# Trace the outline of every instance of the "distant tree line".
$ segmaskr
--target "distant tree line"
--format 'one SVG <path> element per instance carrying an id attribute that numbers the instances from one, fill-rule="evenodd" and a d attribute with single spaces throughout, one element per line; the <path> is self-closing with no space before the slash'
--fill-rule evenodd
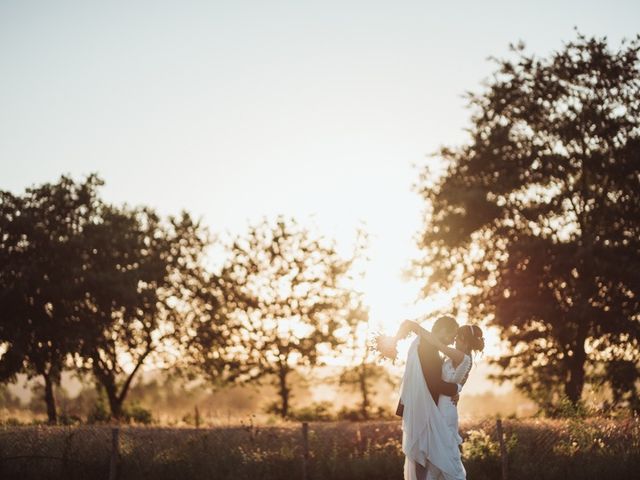
<path id="1" fill-rule="evenodd" d="M 258 224 L 226 246 L 226 260 L 219 272 L 205 268 L 206 253 L 213 241 L 208 229 L 185 212 L 164 218 L 148 207 L 117 206 L 104 201 L 98 193 L 103 181 L 95 174 L 79 182 L 64 176 L 58 181 L 28 188 L 22 196 L 0 190 L 0 381 L 12 381 L 19 373 L 42 378 L 49 422 L 58 420 L 54 390 L 65 370 L 91 375 L 107 397 L 111 416 L 120 419 L 128 392 L 144 365 L 160 365 L 191 376 L 204 375 L 214 386 L 268 380 L 277 384 L 280 402 L 276 412 L 287 417 L 290 405 L 289 373 L 299 365 L 318 366 L 321 351 L 330 353 L 345 343 L 350 330 L 365 317 L 352 314 L 362 301 L 348 280 L 356 257 L 342 258 L 331 241 L 284 217 Z"/>

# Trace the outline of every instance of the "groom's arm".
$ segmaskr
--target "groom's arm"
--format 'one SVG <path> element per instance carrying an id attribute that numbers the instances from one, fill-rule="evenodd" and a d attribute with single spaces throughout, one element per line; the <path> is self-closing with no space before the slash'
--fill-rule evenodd
<path id="1" fill-rule="evenodd" d="M 437 349 L 426 342 L 421 341 L 419 347 L 419 354 L 422 371 L 427 385 L 437 404 L 437 395 L 441 394 L 447 396 L 453 397 L 459 393 L 459 386 L 455 383 L 450 383 L 442 380 L 441 363 L 438 359 Z"/>
<path id="2" fill-rule="evenodd" d="M 424 378 L 430 391 L 433 393 L 442 394 L 446 396 L 454 397 L 459 393 L 460 389 L 459 384 L 442 381 L 441 362 L 437 362 L 438 355 L 437 348 L 432 344 L 421 338 L 419 351 L 420 355 L 420 360 Z M 401 331 L 403 328 L 414 332 L 419 336 L 423 337 L 423 333 L 430 333 L 416 322 L 410 321 L 405 321 L 401 327 Z M 435 362 L 439 368 L 433 368 Z"/>
<path id="3" fill-rule="evenodd" d="M 440 379 L 439 381 L 440 383 L 438 387 L 441 394 L 451 397 L 458 395 L 460 388 L 459 384 L 451 383 L 447 382 Z"/>

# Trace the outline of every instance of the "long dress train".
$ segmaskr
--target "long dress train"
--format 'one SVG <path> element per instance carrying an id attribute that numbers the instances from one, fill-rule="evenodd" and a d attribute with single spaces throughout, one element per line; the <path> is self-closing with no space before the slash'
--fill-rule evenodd
<path id="1" fill-rule="evenodd" d="M 405 455 L 404 472 L 404 480 L 422 480 L 426 479 L 416 471 L 417 464 L 422 465 L 425 476 L 429 463 L 438 468 L 446 480 L 461 480 L 466 478 L 466 473 L 461 461 L 457 438 L 453 431 L 448 427 L 442 414 L 434 402 L 426 384 L 422 371 L 418 354 L 418 346 L 420 338 L 416 336 L 409 349 L 406 367 L 402 381 L 400 397 L 404 407 L 402 419 L 402 450 Z"/>

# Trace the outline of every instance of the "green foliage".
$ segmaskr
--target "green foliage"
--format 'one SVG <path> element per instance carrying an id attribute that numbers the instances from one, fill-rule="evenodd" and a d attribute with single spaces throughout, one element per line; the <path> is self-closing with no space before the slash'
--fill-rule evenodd
<path id="1" fill-rule="evenodd" d="M 84 330 L 78 328 L 78 300 L 83 299 L 82 284 L 82 232 L 96 217 L 98 207 L 97 188 L 103 183 L 96 175 L 90 175 L 85 181 L 76 183 L 71 178 L 63 176 L 57 183 L 47 183 L 27 189 L 21 196 L 0 190 L 0 292 L 0 343 L 4 351 L 0 359 L 0 381 L 13 380 L 18 373 L 25 373 L 30 376 L 42 376 L 45 381 L 44 395 L 49 421 L 55 423 L 57 416 L 53 386 L 59 382 L 61 373 L 69 356 L 77 352 L 82 344 L 81 334 Z"/>
<path id="2" fill-rule="evenodd" d="M 367 419 L 363 413 L 362 408 L 351 408 L 347 406 L 343 406 L 337 413 L 336 417 L 338 420 L 359 421 L 363 421 Z"/>
<path id="3" fill-rule="evenodd" d="M 469 430 L 463 446 L 463 454 L 465 458 L 470 460 L 479 459 L 483 460 L 490 458 L 494 458 L 499 455 L 499 445 L 497 441 L 492 440 L 488 433 L 481 429 L 474 430 Z"/>
<path id="4" fill-rule="evenodd" d="M 320 402 L 316 402 L 308 406 L 293 410 L 289 415 L 290 419 L 300 421 L 326 421 L 333 420 L 336 416 L 331 412 L 332 408 L 332 403 L 328 401 L 324 401 Z"/>
<path id="5" fill-rule="evenodd" d="M 89 333 L 80 352 L 86 369 L 92 372 L 106 393 L 112 415 L 116 417 L 123 415 L 122 407 L 134 379 L 142 366 L 152 359 L 161 364 L 170 365 L 182 343 L 188 341 L 188 332 L 194 332 L 189 319 L 199 319 L 204 295 L 209 300 L 207 289 L 208 277 L 199 261 L 208 242 L 206 234 L 198 223 L 193 221 L 187 213 L 163 221 L 154 211 L 147 208 L 131 209 L 127 207 L 118 208 L 104 205 L 101 214 L 101 222 L 85 229 L 84 239 L 85 277 L 86 286 L 83 313 Z M 133 369 L 125 369 L 122 360 L 125 355 Z M 216 309 L 215 301 L 207 305 L 209 312 Z"/>
<path id="6" fill-rule="evenodd" d="M 467 436 L 462 446 L 463 456 L 468 478 L 500 478 L 500 454 L 499 443 L 494 439 L 484 429 L 472 429 L 467 432 Z"/>
<path id="7" fill-rule="evenodd" d="M 132 422 L 138 424 L 148 425 L 153 423 L 153 417 L 152 412 L 144 407 L 137 403 L 133 403 L 132 405 L 125 407 L 124 412 L 124 417 L 128 422 Z"/>
<path id="8" fill-rule="evenodd" d="M 358 320 L 350 314 L 358 299 L 349 284 L 350 272 L 354 258 L 344 258 L 337 252 L 335 243 L 303 226 L 294 219 L 278 217 L 274 222 L 266 220 L 250 228 L 246 235 L 237 236 L 227 248 L 227 258 L 217 281 L 217 293 L 221 307 L 219 314 L 207 323 L 202 323 L 197 335 L 189 347 L 189 354 L 194 366 L 215 383 L 225 382 L 248 383 L 267 380 L 277 387 L 280 399 L 279 414 L 284 417 L 288 416 L 291 388 L 289 376 L 299 366 L 311 367 L 318 365 L 321 347 L 336 348 L 344 342 L 336 332 Z"/>
<path id="9" fill-rule="evenodd" d="M 82 420 L 79 416 L 75 415 L 71 415 L 66 413 L 61 413 L 59 416 L 58 420 L 58 424 L 67 426 L 74 425 L 78 425 L 84 422 Z"/>
<path id="10" fill-rule="evenodd" d="M 546 415 L 557 418 L 575 419 L 578 420 L 586 418 L 593 413 L 585 405 L 583 401 L 573 402 L 565 395 L 563 395 L 558 402 L 545 411 Z"/>
<path id="11" fill-rule="evenodd" d="M 106 402 L 103 396 L 99 396 L 94 406 L 89 414 L 87 418 L 87 423 L 91 424 L 96 423 L 102 423 L 106 422 L 110 420 L 110 416 Z"/>
<path id="12" fill-rule="evenodd" d="M 396 415 L 388 409 L 380 406 L 370 408 L 365 417 L 360 406 L 352 407 L 344 406 L 336 412 L 333 405 L 330 401 L 321 401 L 310 404 L 304 407 L 291 409 L 287 418 L 289 420 L 315 422 L 328 422 L 338 420 L 343 420 L 357 422 L 372 420 L 394 419 Z M 264 412 L 276 415 L 280 415 L 280 405 L 277 400 L 266 405 Z"/>
<path id="13" fill-rule="evenodd" d="M 10 381 L 19 373 L 43 376 L 45 385 L 43 392 L 50 422 L 56 422 L 55 391 L 63 369 L 82 367 L 93 374 L 106 393 L 111 416 L 119 417 L 131 384 L 145 362 L 154 359 L 157 364 L 168 365 L 196 328 L 188 320 L 202 321 L 214 314 L 217 304 L 209 291 L 210 277 L 200 262 L 209 240 L 206 230 L 186 213 L 164 219 L 148 208 L 120 207 L 106 203 L 98 196 L 98 189 L 104 182 L 92 174 L 83 183 L 64 176 L 56 183 L 29 188 L 22 196 L 0 190 L 0 289 L 3 293 L 0 298 L 0 381 Z M 121 363 L 124 357 L 134 368 L 126 370 Z"/>
<path id="14" fill-rule="evenodd" d="M 422 257 L 415 262 L 415 273 L 424 283 L 424 296 L 454 287 L 463 293 L 455 303 L 465 303 L 469 317 L 497 326 L 510 349 L 495 362 L 503 369 L 495 378 L 510 381 L 548 411 L 565 395 L 576 404 L 591 371 L 618 359 L 629 363 L 608 369 L 605 377 L 618 399 L 637 405 L 636 383 L 640 378 L 640 325 L 637 321 L 640 297 L 637 269 L 640 259 L 640 164 L 637 160 L 640 150 L 640 36 L 614 50 L 604 38 L 587 38 L 581 34 L 545 58 L 527 54 L 521 44 L 512 48 L 513 57 L 497 60 L 495 73 L 482 92 L 468 94 L 472 112 L 469 142 L 454 148 L 444 148 L 438 153 L 447 166 L 443 176 L 437 178 L 426 168 L 417 186 L 428 207 L 420 242 Z"/>
<path id="15" fill-rule="evenodd" d="M 638 366 L 636 361 L 624 359 L 615 359 L 608 362 L 604 370 L 604 375 L 599 379 L 604 383 L 609 382 L 612 392 L 612 399 L 610 408 L 625 407 L 640 415 L 640 394 L 637 380 L 638 376 Z"/>
<path id="16" fill-rule="evenodd" d="M 380 406 L 371 407 L 367 412 L 366 417 L 363 413 L 361 408 L 351 408 L 347 406 L 344 406 L 336 413 L 336 420 L 362 421 L 375 420 L 389 420 L 397 418 L 394 412 L 387 408 Z"/>

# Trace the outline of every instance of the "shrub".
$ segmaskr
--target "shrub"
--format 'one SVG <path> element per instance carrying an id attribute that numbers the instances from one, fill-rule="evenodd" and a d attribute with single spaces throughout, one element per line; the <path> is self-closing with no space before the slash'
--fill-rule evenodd
<path id="1" fill-rule="evenodd" d="M 110 415 L 105 403 L 103 396 L 99 396 L 87 418 L 87 423 L 93 424 L 94 423 L 103 423 L 109 421 Z"/>
<path id="2" fill-rule="evenodd" d="M 291 419 L 299 421 L 329 421 L 334 419 L 334 415 L 330 411 L 332 406 L 331 402 L 325 401 L 312 403 L 311 405 L 296 410 L 292 410 L 290 417 Z"/>
<path id="3" fill-rule="evenodd" d="M 151 411 L 143 407 L 139 403 L 135 403 L 130 406 L 124 409 L 124 416 L 126 421 L 135 423 L 140 424 L 148 425 L 153 423 L 153 417 Z"/>

